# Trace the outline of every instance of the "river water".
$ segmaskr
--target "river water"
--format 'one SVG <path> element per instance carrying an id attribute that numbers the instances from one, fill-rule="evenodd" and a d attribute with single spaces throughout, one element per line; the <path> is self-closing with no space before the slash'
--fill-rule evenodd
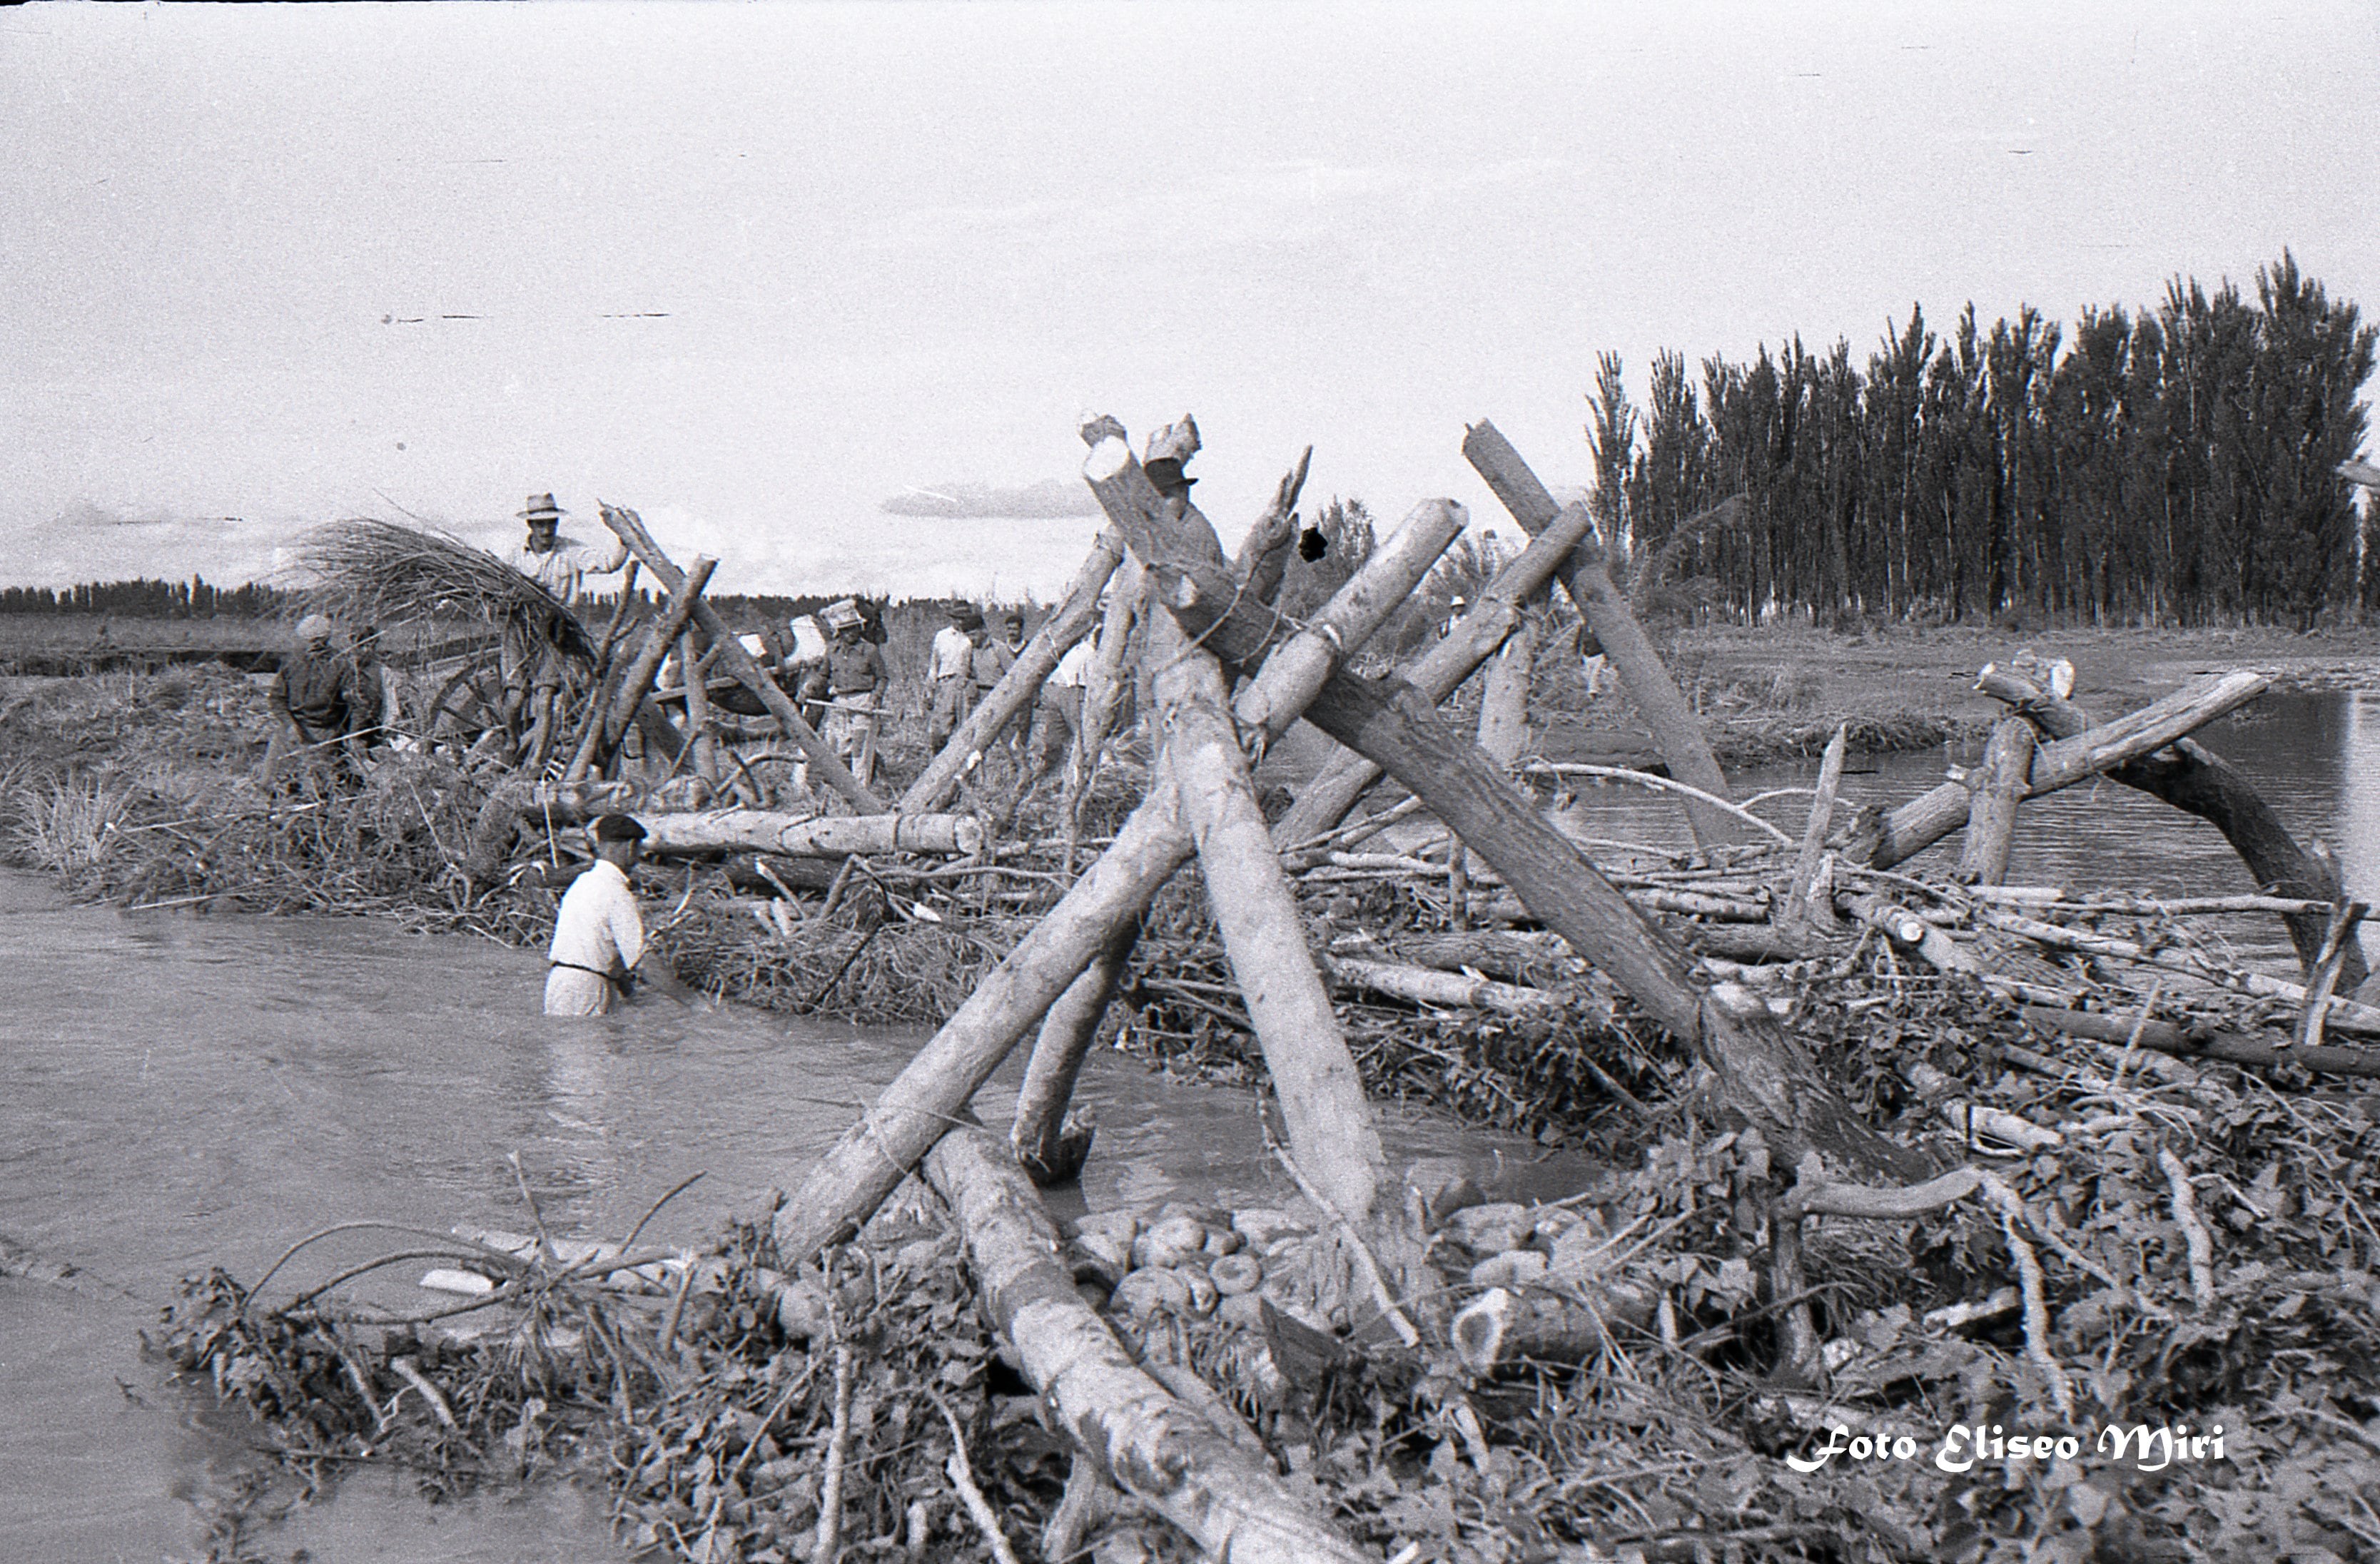
<path id="1" fill-rule="evenodd" d="M 727 1215 L 762 1210 L 771 1186 L 789 1186 L 916 1049 L 923 1036 L 650 1001 L 598 1022 L 552 1021 L 537 1014 L 544 967 L 535 954 L 462 938 L 407 938 L 364 921 L 128 915 L 67 904 L 43 880 L 0 873 L 0 1006 L 12 1020 L 0 1056 L 0 1242 L 85 1273 L 78 1288 L 0 1274 L 0 1560 L 202 1558 L 205 1515 L 257 1461 L 236 1421 L 200 1418 L 136 1349 L 181 1276 L 217 1265 L 251 1282 L 296 1238 L 363 1217 L 444 1230 L 458 1222 L 522 1231 L 529 1224 L 506 1154 L 515 1154 L 557 1234 L 619 1238 L 663 1191 L 693 1172 L 706 1175 L 649 1228 L 645 1242 L 697 1243 Z M 1052 1204 L 1140 1205 L 1173 1197 L 1281 1204 L 1293 1198 L 1269 1168 L 1248 1093 L 1168 1082 L 1110 1054 L 1091 1061 L 1080 1096 L 1102 1128 L 1083 1183 Z M 277 1559 L 302 1546 L 317 1560 L 559 1560 L 613 1557 L 599 1501 L 565 1489 L 436 1509 L 411 1497 L 402 1476 L 367 1473 L 272 1532 L 263 1550 Z M 1393 1159 L 1461 1155 L 1492 1185 L 1550 1195 L 1576 1188 L 1580 1162 L 1390 1109 L 1382 1128 Z M 273 1295 L 387 1247 L 368 1235 L 327 1243 L 273 1282 Z M 1006 1122 L 1018 1067 L 1014 1061 L 976 1102 L 987 1122 Z M 423 1307 L 415 1264 L 369 1296 L 396 1307 Z"/>
<path id="2" fill-rule="evenodd" d="M 515 1154 L 557 1232 L 617 1237 L 660 1193 L 692 1172 L 707 1175 L 648 1230 L 658 1242 L 697 1242 L 793 1181 L 917 1047 L 921 1036 L 649 1003 L 600 1022 L 552 1022 L 535 1014 L 543 969 L 536 955 L 465 939 L 401 937 L 367 922 L 131 915 L 67 904 L 42 880 L 0 873 L 0 1000 L 11 1022 L 0 1051 L 0 1241 L 84 1273 L 75 1287 L 0 1275 L 0 1560 L 203 1558 L 206 1515 L 258 1461 L 237 1423 L 200 1417 L 136 1349 L 180 1276 L 215 1264 L 251 1279 L 295 1238 L 336 1221 L 370 1217 L 430 1227 L 526 1225 L 507 1154 Z M 331 1502 L 297 1512 L 261 1546 L 275 1558 L 302 1547 L 320 1561 L 554 1561 L 613 1557 L 598 1499 L 566 1488 L 437 1508 L 415 1498 L 400 1475 L 350 1478 Z M 1082 1095 L 1103 1126 L 1078 1199 L 1098 1206 L 1188 1197 L 1282 1201 L 1245 1093 L 1168 1083 L 1106 1056 L 1087 1070 Z M 2301 838 L 2321 835 L 2341 854 L 2350 891 L 2380 900 L 2380 696 L 2273 697 L 2203 736 L 2256 782 Z M 2144 795 L 2102 783 L 2024 806 L 2012 880 L 2197 893 L 2252 890 L 2219 834 Z M 1528 1162 L 1534 1150 L 1390 1111 L 1391 1158 L 1462 1154 L 1514 1193 L 1559 1193 L 1576 1164 Z M 1615 839 L 1673 843 L 1684 835 L 1675 805 L 1631 787 L 1585 787 L 1577 797 L 1582 828 Z M 1852 799 L 1904 800 L 1973 756 L 1936 751 L 1888 757 L 1845 782 Z M 367 1238 L 284 1273 L 290 1285 L 373 1252 Z M 1003 1122 L 1013 1101 L 1014 1065 L 978 1099 L 987 1121 Z M 1807 769 L 1741 778 L 1742 794 L 1809 782 Z M 2281 943 L 2277 920 L 2242 920 L 2240 940 Z M 1790 828 L 1804 806 L 1784 797 L 1764 810 Z"/>

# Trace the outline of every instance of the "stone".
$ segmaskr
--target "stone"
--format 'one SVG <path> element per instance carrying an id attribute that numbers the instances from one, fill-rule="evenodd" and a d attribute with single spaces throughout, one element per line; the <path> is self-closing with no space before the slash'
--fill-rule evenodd
<path id="1" fill-rule="evenodd" d="M 1447 1231 L 1474 1255 L 1486 1256 L 1524 1247 L 1535 1230 L 1536 1215 L 1531 1209 L 1514 1203 L 1494 1203 L 1466 1208 L 1454 1213 L 1447 1224 Z"/>
<path id="2" fill-rule="evenodd" d="M 1261 1286 L 1265 1274 L 1263 1265 L 1254 1256 L 1243 1253 L 1225 1255 L 1211 1262 L 1208 1267 L 1208 1273 L 1217 1290 L 1227 1296 L 1251 1293 Z"/>
<path id="3" fill-rule="evenodd" d="M 1278 1209 L 1253 1207 L 1232 1213 L 1230 1224 L 1252 1248 L 1269 1254 L 1278 1241 L 1287 1237 L 1302 1237 L 1312 1231 L 1309 1224 Z"/>
<path id="4" fill-rule="evenodd" d="M 1179 1215 L 1157 1222 L 1135 1240 L 1131 1253 L 1135 1267 L 1167 1267 L 1179 1266 L 1205 1254 L 1208 1229 L 1194 1217 Z"/>
<path id="5" fill-rule="evenodd" d="M 1485 1288 L 1517 1289 L 1543 1279 L 1548 1273 L 1548 1257 L 1536 1250 L 1516 1249 L 1492 1255 L 1475 1266 L 1470 1272 L 1470 1279 L 1474 1285 Z"/>
<path id="6" fill-rule="evenodd" d="M 1133 1271 L 1117 1285 L 1110 1300 L 1110 1308 L 1137 1321 L 1164 1311 L 1184 1315 L 1190 1312 L 1191 1289 L 1180 1272 L 1170 1268 L 1146 1268 Z"/>

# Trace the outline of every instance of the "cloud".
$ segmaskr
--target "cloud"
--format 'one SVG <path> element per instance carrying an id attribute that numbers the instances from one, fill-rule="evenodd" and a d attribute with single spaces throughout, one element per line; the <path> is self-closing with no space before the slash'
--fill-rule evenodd
<path id="1" fill-rule="evenodd" d="M 1099 515 L 1097 501 L 1081 486 L 1049 478 L 1029 485 L 1005 487 L 978 483 L 945 483 L 912 488 L 880 502 L 880 509 L 892 515 L 952 519 L 975 518 L 1043 519 Z"/>

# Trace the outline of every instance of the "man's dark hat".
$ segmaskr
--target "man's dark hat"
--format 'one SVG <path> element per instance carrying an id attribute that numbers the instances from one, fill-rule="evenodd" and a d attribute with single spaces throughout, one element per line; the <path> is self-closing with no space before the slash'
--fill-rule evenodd
<path id="1" fill-rule="evenodd" d="M 1144 470 L 1153 485 L 1161 492 L 1172 489 L 1185 488 L 1198 480 L 1184 472 L 1183 461 L 1172 457 L 1157 457 L 1145 464 Z"/>
<path id="2" fill-rule="evenodd" d="M 520 518 L 529 521 L 558 521 L 565 513 L 555 503 L 552 492 L 528 495 L 527 508 L 518 514 Z"/>
<path id="3" fill-rule="evenodd" d="M 593 823 L 590 833 L 597 842 L 636 842 L 644 840 L 649 835 L 640 823 L 631 816 L 618 813 L 601 815 Z"/>

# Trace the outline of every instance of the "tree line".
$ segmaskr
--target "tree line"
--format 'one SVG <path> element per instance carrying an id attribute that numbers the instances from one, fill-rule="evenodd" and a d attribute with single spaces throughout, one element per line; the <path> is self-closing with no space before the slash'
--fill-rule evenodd
<path id="1" fill-rule="evenodd" d="M 2288 253 L 2258 273 L 2252 302 L 2228 281 L 2212 291 L 2177 277 L 2155 309 L 2086 308 L 2070 334 L 2030 307 L 1984 328 L 1971 303 L 1945 337 L 1917 309 L 1859 365 L 1846 340 L 1815 356 L 1797 337 L 1742 364 L 1707 358 L 1697 383 L 1681 353 L 1658 355 L 1642 409 L 1630 401 L 1618 355 L 1600 355 L 1586 433 L 1597 473 L 1592 502 L 1607 537 L 1665 566 L 1647 595 L 1745 620 L 1800 611 L 1817 619 L 1985 620 L 2004 616 L 2107 624 L 2313 624 L 2325 610 L 2380 606 L 2380 561 L 2338 464 L 2359 452 L 2369 409 L 2356 394 L 2374 370 L 2375 333 L 2350 301 L 2335 300 Z"/>
<path id="2" fill-rule="evenodd" d="M 110 614 L 153 618 L 271 617 L 281 613 L 286 594 L 268 585 L 254 583 L 228 588 L 216 586 L 195 575 L 187 581 L 140 579 L 89 583 L 59 588 L 18 587 L 0 588 L 0 613 L 52 613 Z"/>

